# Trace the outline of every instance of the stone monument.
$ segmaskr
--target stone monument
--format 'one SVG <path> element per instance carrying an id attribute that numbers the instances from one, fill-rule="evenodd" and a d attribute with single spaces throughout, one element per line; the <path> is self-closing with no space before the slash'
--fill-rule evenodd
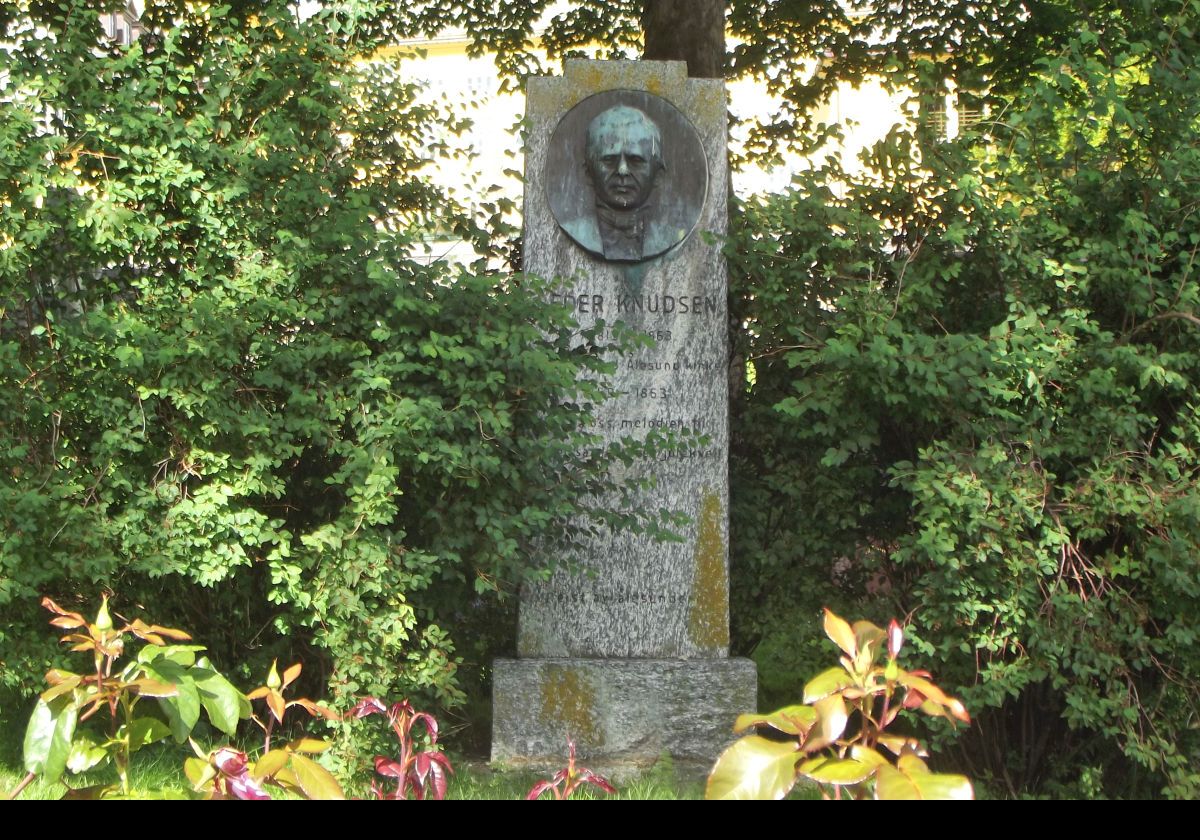
<path id="1" fill-rule="evenodd" d="M 670 449 L 631 467 L 633 475 L 655 479 L 638 500 L 647 509 L 683 512 L 690 520 L 675 543 L 627 532 L 610 532 L 591 540 L 577 560 L 588 574 L 557 572 L 549 582 L 526 588 L 521 597 L 518 658 L 495 661 L 492 760 L 510 766 L 561 765 L 569 736 L 589 762 L 608 768 L 651 764 L 665 751 L 686 764 L 710 765 L 731 737 L 735 715 L 756 708 L 756 678 L 753 662 L 728 658 L 728 368 L 726 268 L 717 236 L 726 232 L 728 187 L 725 92 L 720 80 L 688 79 L 683 62 L 569 62 L 563 77 L 531 79 L 528 86 L 524 250 L 525 271 L 561 283 L 553 297 L 573 308 L 581 328 L 620 322 L 653 340 L 618 359 L 613 384 L 619 395 L 598 408 L 597 426 L 608 438 L 643 437 L 653 430 L 701 436 L 699 445 Z"/>

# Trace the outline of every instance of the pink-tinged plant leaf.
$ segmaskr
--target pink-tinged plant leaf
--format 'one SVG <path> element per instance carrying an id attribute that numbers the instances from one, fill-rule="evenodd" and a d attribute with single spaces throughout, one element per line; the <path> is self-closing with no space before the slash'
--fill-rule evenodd
<path id="1" fill-rule="evenodd" d="M 382 702 L 372 696 L 361 700 L 347 713 L 347 717 L 358 719 L 374 714 L 387 714 L 387 708 Z"/>
<path id="2" fill-rule="evenodd" d="M 320 716 L 330 720 L 337 720 L 342 717 L 339 713 L 329 708 L 305 698 L 299 698 L 287 703 L 287 707 L 298 706 L 304 709 L 312 716 Z"/>
<path id="3" fill-rule="evenodd" d="M 226 783 L 230 793 L 238 800 L 251 800 L 255 801 L 270 800 L 270 796 L 257 781 L 247 776 L 228 779 Z"/>
<path id="4" fill-rule="evenodd" d="M 887 632 L 888 640 L 888 654 L 890 658 L 895 659 L 898 655 L 902 647 L 904 639 L 903 629 L 894 618 L 889 623 Z"/>
<path id="5" fill-rule="evenodd" d="M 296 680 L 302 671 L 302 667 L 301 663 L 296 663 L 286 669 L 282 676 L 282 688 L 287 688 L 290 684 Z"/>
<path id="6" fill-rule="evenodd" d="M 447 770 L 451 772 L 449 762 L 439 753 L 434 753 L 432 763 L 429 769 L 429 787 L 433 800 L 444 800 L 446 794 L 448 782 Z"/>
<path id="7" fill-rule="evenodd" d="M 873 776 L 878 765 L 851 758 L 838 758 L 826 756 L 818 756 L 803 762 L 797 768 L 798 773 L 821 784 L 838 785 L 847 785 L 858 784 Z"/>
<path id="8" fill-rule="evenodd" d="M 46 671 L 45 678 L 48 683 L 53 686 L 69 680 L 76 682 L 81 678 L 81 675 L 55 668 Z"/>
<path id="9" fill-rule="evenodd" d="M 824 614 L 824 629 L 827 636 L 849 657 L 853 658 L 857 652 L 857 645 L 854 631 L 848 623 L 825 607 Z"/>
<path id="10" fill-rule="evenodd" d="M 753 726 L 766 725 L 786 734 L 799 735 L 806 733 L 816 719 L 816 714 L 812 707 L 807 705 L 792 705 L 768 714 L 744 714 L 739 716 L 735 722 L 734 732 L 740 732 Z"/>
<path id="11" fill-rule="evenodd" d="M 125 685 L 140 695 L 152 697 L 173 697 L 178 695 L 179 691 L 177 686 L 148 678 L 133 680 Z"/>
<path id="12" fill-rule="evenodd" d="M 393 704 L 387 712 L 389 719 L 395 721 L 412 715 L 414 710 L 410 702 L 406 698 Z M 411 720 L 409 725 L 411 728 Z"/>
<path id="13" fill-rule="evenodd" d="M 581 781 L 595 786 L 610 794 L 614 794 L 617 792 L 614 786 L 605 778 L 590 771 L 585 769 L 580 776 Z"/>
<path id="14" fill-rule="evenodd" d="M 817 716 L 817 720 L 802 746 L 803 752 L 813 752 L 831 745 L 841 737 L 845 730 L 848 720 L 848 712 L 844 700 L 840 695 L 835 694 L 817 701 L 814 706 Z"/>
<path id="15" fill-rule="evenodd" d="M 772 741 L 757 735 L 749 735 L 737 741 L 721 755 L 709 776 L 706 787 L 706 799 L 763 800 L 782 799 L 792 788 L 796 780 L 795 765 L 799 755 L 796 743 Z"/>
<path id="16" fill-rule="evenodd" d="M 285 714 L 286 704 L 281 694 L 276 689 L 270 689 L 265 697 L 267 705 L 272 715 L 278 723 L 282 723 Z"/>
<path id="17" fill-rule="evenodd" d="M 940 705 L 946 705 L 950 700 L 949 696 L 929 680 L 914 673 L 901 671 L 897 681 L 909 689 L 914 689 L 930 700 Z"/>
<path id="18" fill-rule="evenodd" d="M 100 784 L 80 788 L 68 789 L 61 799 L 65 801 L 82 800 L 92 801 L 105 799 L 111 794 L 115 793 L 120 789 L 115 785 L 108 785 Z"/>
<path id="19" fill-rule="evenodd" d="M 823 672 L 811 680 L 805 685 L 804 694 L 804 703 L 811 703 L 836 693 L 855 684 L 853 677 L 843 667 L 833 667 Z"/>
<path id="20" fill-rule="evenodd" d="M 141 619 L 136 619 L 127 625 L 126 629 L 144 640 L 161 647 L 166 644 L 164 637 L 179 641 L 189 641 L 192 637 L 187 633 L 180 630 L 154 625 L 147 625 Z"/>
<path id="21" fill-rule="evenodd" d="M 890 706 L 887 712 L 880 721 L 880 729 L 885 728 L 892 724 L 904 707 L 902 703 L 897 703 L 897 704 Z"/>
<path id="22" fill-rule="evenodd" d="M 414 714 L 411 722 L 409 726 L 411 731 L 411 726 L 419 721 L 424 723 L 429 734 L 431 744 L 437 744 L 438 726 L 436 719 L 430 714 L 421 712 Z"/>
<path id="23" fill-rule="evenodd" d="M 428 773 L 432 763 L 429 752 L 422 752 L 415 756 L 414 768 L 417 778 L 423 782 Z"/>
<path id="24" fill-rule="evenodd" d="M 248 763 L 248 758 L 246 753 L 230 748 L 221 748 L 213 752 L 211 760 L 212 764 L 224 774 L 231 776 L 238 776 L 245 773 Z"/>
<path id="25" fill-rule="evenodd" d="M 246 695 L 247 700 L 252 700 L 260 699 L 267 696 L 271 689 L 265 686 L 260 686 Z"/>
<path id="26" fill-rule="evenodd" d="M 80 613 L 67 611 L 62 608 L 55 602 L 48 597 L 43 597 L 41 604 L 44 608 L 58 615 L 71 620 L 73 624 L 58 623 L 60 619 L 52 619 L 49 623 L 66 628 L 87 626 L 88 622 Z"/>
<path id="27" fill-rule="evenodd" d="M 79 675 L 64 675 L 57 683 L 52 681 L 52 687 L 40 695 L 41 699 L 47 703 L 59 696 L 73 691 L 84 679 Z M 50 680 L 50 675 L 48 674 L 46 679 Z"/>
<path id="28" fill-rule="evenodd" d="M 911 710 L 920 708 L 926 701 L 926 697 L 919 691 L 910 688 L 905 693 L 902 705 L 904 709 Z"/>
<path id="29" fill-rule="evenodd" d="M 382 755 L 375 757 L 375 770 L 377 774 L 394 778 L 403 778 L 406 772 L 404 767 L 401 763 Z"/>
<path id="30" fill-rule="evenodd" d="M 54 626 L 65 629 L 75 629 L 86 625 L 86 621 L 83 620 L 81 616 L 77 618 L 69 616 L 62 616 L 50 620 L 49 623 Z"/>
<path id="31" fill-rule="evenodd" d="M 542 793 L 553 789 L 553 784 L 549 781 L 543 780 L 536 783 L 528 792 L 525 797 L 526 800 L 535 800 L 540 797 Z"/>

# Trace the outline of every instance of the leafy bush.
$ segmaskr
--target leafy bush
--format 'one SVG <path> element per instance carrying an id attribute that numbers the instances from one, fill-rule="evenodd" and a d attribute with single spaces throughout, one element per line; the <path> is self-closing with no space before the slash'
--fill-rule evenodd
<path id="1" fill-rule="evenodd" d="M 63 639 L 74 652 L 91 653 L 92 669 L 82 674 L 55 668 L 45 675 L 50 687 L 40 695 L 25 732 L 24 763 L 28 776 L 17 792 L 37 776 L 56 782 L 67 770 L 76 775 L 110 760 L 116 767 L 119 786 L 93 788 L 87 796 L 130 795 L 129 772 L 131 756 L 143 747 L 172 736 L 182 744 L 199 722 L 202 709 L 213 726 L 232 736 L 240 719 L 250 715 L 249 701 L 209 663 L 202 646 L 166 643 L 191 640 L 187 632 L 134 620 L 119 627 L 113 621 L 106 596 L 91 623 L 80 614 L 64 610 L 47 597 L 42 605 L 57 616 L 50 623 L 72 632 Z M 138 706 L 145 697 L 158 700 L 158 714 L 148 714 Z M 127 636 L 146 642 L 137 652 L 126 650 Z M 93 718 L 102 723 L 98 733 L 95 725 L 79 727 Z"/>
<path id="2" fill-rule="evenodd" d="M 735 506 L 735 603 L 751 604 L 754 591 L 774 592 L 764 618 L 741 623 L 744 640 L 772 633 L 771 611 L 783 604 L 811 604 L 810 587 L 833 591 L 833 603 L 868 603 L 867 614 L 905 614 L 914 646 L 978 713 L 957 754 L 965 769 L 1011 794 L 1071 791 L 1113 795 L 1195 795 L 1200 661 L 1197 657 L 1200 439 L 1196 397 L 1200 374 L 1200 288 L 1195 270 L 1200 228 L 1194 193 L 1200 178 L 1200 78 L 1192 58 L 1200 47 L 1197 4 L 1181 2 L 1156 11 L 1151 22 L 1119 10 L 1097 16 L 1028 66 L 1027 83 L 1001 99 L 976 132 L 946 143 L 929 131 L 897 131 L 864 156 L 865 171 L 851 176 L 829 163 L 799 178 L 792 192 L 746 205 L 731 255 L 741 319 L 750 327 L 739 349 L 755 373 L 737 409 L 745 419 L 734 471 L 754 502 Z M 932 94 L 942 89 L 938 67 L 927 66 Z"/>
<path id="3" fill-rule="evenodd" d="M 2 16 L 0 71 L 8 93 L 0 103 L 0 572 L 2 681 L 31 691 L 52 655 L 32 604 L 46 592 L 70 608 L 103 584 L 204 636 L 216 661 L 244 663 L 243 680 L 275 660 L 313 662 L 304 678 L 340 697 L 417 693 L 446 703 L 459 699 L 452 628 L 471 621 L 479 599 L 517 586 L 528 573 L 531 544 L 570 540 L 611 454 L 581 430 L 602 389 L 583 375 L 601 368 L 594 340 L 572 338 L 566 312 L 546 306 L 536 285 L 422 258 L 428 236 L 448 232 L 486 246 L 490 234 L 446 204 L 421 181 L 430 126 L 446 123 L 386 61 L 361 63 L 354 21 L 329 11 L 301 24 L 285 4 L 251 4 L 253 15 L 215 6 L 150 3 L 143 39 L 128 48 L 104 40 L 95 17 L 47 3 Z"/>
<path id="4" fill-rule="evenodd" d="M 923 759 L 929 755 L 918 740 L 888 730 L 904 710 L 918 710 L 930 716 L 970 722 L 965 706 L 935 685 L 929 672 L 903 670 L 896 661 L 904 640 L 903 628 L 893 619 L 886 631 L 865 620 L 850 624 L 827 609 L 824 620 L 825 634 L 841 649 L 840 665 L 822 671 L 805 686 L 802 705 L 790 705 L 768 714 L 741 714 L 735 724 L 736 732 L 757 726 L 775 733 L 774 739 L 753 733 L 732 744 L 718 759 L 707 781 L 707 799 L 783 799 L 801 778 L 832 788 L 832 798 L 841 799 L 844 791 L 852 799 L 974 799 L 971 781 L 960 775 L 932 773 Z M 880 653 L 886 653 L 887 663 L 879 665 Z"/>

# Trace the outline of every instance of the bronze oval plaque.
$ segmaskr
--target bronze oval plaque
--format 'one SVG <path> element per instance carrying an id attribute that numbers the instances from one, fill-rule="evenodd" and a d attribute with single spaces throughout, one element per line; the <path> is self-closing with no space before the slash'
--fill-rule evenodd
<path id="1" fill-rule="evenodd" d="M 637 263 L 662 255 L 687 238 L 699 220 L 707 196 L 708 170 L 703 144 L 691 122 L 667 100 L 644 91 L 611 90 L 590 96 L 571 109 L 559 122 L 551 138 L 543 178 L 549 207 L 560 228 L 581 248 L 608 262 Z"/>

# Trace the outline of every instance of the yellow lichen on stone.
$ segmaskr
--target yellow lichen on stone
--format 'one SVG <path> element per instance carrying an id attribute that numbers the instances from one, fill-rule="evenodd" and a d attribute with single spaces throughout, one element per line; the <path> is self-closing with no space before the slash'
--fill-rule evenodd
<path id="1" fill-rule="evenodd" d="M 596 699 L 594 689 L 577 669 L 564 666 L 550 665 L 544 668 L 541 687 L 542 699 L 542 714 L 546 720 L 555 721 L 563 727 L 564 735 L 578 742 L 594 746 L 603 746 L 603 734 L 596 720 Z"/>
<path id="2" fill-rule="evenodd" d="M 698 524 L 694 563 L 694 572 L 688 616 L 688 630 L 691 640 L 697 647 L 709 650 L 728 647 L 729 641 L 728 606 L 728 585 L 722 524 L 723 512 L 718 494 L 710 491 L 704 494 Z"/>

